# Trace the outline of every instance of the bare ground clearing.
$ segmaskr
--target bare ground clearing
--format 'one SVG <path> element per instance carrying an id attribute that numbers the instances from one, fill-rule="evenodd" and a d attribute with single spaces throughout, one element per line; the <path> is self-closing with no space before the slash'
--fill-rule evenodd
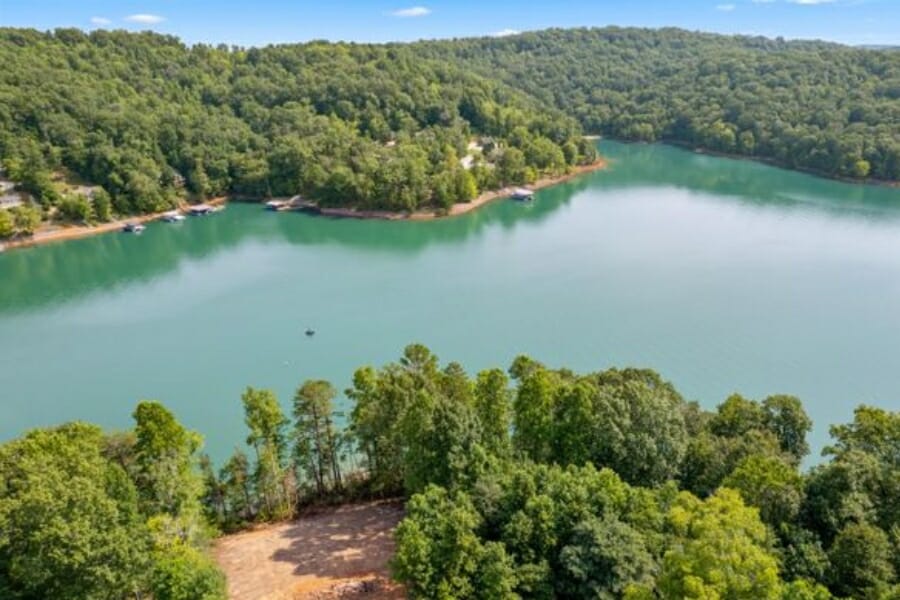
<path id="1" fill-rule="evenodd" d="M 403 515 L 402 504 L 395 502 L 371 502 L 323 510 L 291 522 L 277 524 L 224 537 L 216 544 L 215 557 L 227 576 L 229 598 L 233 600 L 322 600 L 338 598 L 357 598 L 391 600 L 404 598 L 402 588 L 390 580 L 387 564 L 394 551 L 393 531 Z"/>

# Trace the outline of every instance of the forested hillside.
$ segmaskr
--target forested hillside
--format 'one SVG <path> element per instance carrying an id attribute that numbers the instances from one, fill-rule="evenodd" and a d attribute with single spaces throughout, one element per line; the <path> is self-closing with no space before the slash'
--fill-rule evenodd
<path id="1" fill-rule="evenodd" d="M 357 369 L 349 390 L 350 412 L 337 413 L 335 388 L 328 381 L 310 380 L 299 385 L 287 413 L 273 391 L 248 388 L 242 396 L 247 438 L 218 469 L 199 452 L 200 436 L 185 429 L 159 402 L 139 403 L 133 431 L 108 435 L 84 423 L 36 431 L 0 446 L 0 596 L 11 599 L 54 598 L 93 600 L 152 597 L 158 600 L 220 600 L 224 595 L 221 577 L 203 553 L 207 525 L 226 531 L 291 516 L 304 504 L 399 496 L 408 499 L 406 517 L 397 530 L 393 571 L 413 599 L 642 599 L 724 598 L 746 600 L 892 599 L 900 595 L 900 413 L 861 405 L 850 424 L 831 427 L 832 442 L 822 463 L 805 473 L 800 468 L 812 423 L 798 398 L 777 394 L 758 401 L 733 394 L 711 412 L 685 400 L 671 384 L 647 369 L 614 369 L 581 374 L 518 356 L 508 370 L 490 368 L 470 377 L 457 362 L 444 365 L 423 345 L 410 345 L 395 364 Z"/>
<path id="2" fill-rule="evenodd" d="M 482 189 L 534 180 L 538 175 L 563 173 L 570 165 L 595 159 L 594 145 L 585 142 L 575 120 L 545 108 L 522 92 L 450 64 L 417 56 L 411 48 L 320 43 L 247 49 L 186 45 L 171 37 L 149 33 L 61 30 L 52 33 L 7 29 L 0 32 L 0 151 L 9 176 L 35 195 L 46 210 L 61 203 L 50 174 L 63 168 L 105 189 L 118 213 L 147 212 L 168 207 L 187 193 L 199 198 L 228 194 L 256 197 L 303 194 L 324 204 L 409 211 L 426 205 L 440 207 L 471 199 Z M 460 164 L 473 138 L 483 142 L 468 170 Z"/>
<path id="3" fill-rule="evenodd" d="M 322 204 L 408 211 L 427 206 L 441 208 L 472 199 L 479 191 L 531 181 L 595 159 L 595 150 L 581 133 L 596 133 L 633 140 L 666 140 L 711 150 L 768 159 L 779 164 L 846 178 L 900 180 L 900 53 L 827 44 L 705 34 L 674 30 L 608 29 L 546 30 L 509 37 L 381 45 L 316 42 L 248 49 L 184 44 L 173 37 L 147 33 L 65 30 L 46 32 L 0 28 L 0 154 L 7 176 L 39 200 L 44 215 L 72 221 L 106 220 L 113 214 L 142 213 L 170 207 L 179 199 L 229 195 L 260 197 L 301 194 Z M 22 210 L 11 219 L 0 211 L 0 236 L 35 228 L 35 215 Z M 101 186 L 88 197 L 59 190 L 59 178 Z"/>
<path id="4" fill-rule="evenodd" d="M 760 37 L 725 36 L 672 29 L 659 30 L 610 28 L 550 30 L 501 38 L 486 38 L 420 43 L 417 51 L 463 64 L 474 71 L 494 76 L 577 118 L 587 132 L 640 141 L 666 140 L 717 151 L 769 159 L 787 167 L 809 169 L 827 175 L 859 179 L 869 177 L 895 181 L 900 179 L 900 53 L 895 51 L 854 48 L 828 43 L 774 40 Z"/>

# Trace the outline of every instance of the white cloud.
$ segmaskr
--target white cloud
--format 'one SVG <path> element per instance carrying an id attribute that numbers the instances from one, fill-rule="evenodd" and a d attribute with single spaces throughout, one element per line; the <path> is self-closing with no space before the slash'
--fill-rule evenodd
<path id="1" fill-rule="evenodd" d="M 95 25 L 102 26 L 111 24 L 113 22 L 109 19 L 104 17 L 99 17 L 95 16 L 90 18 L 90 22 Z"/>
<path id="2" fill-rule="evenodd" d="M 163 22 L 166 19 L 163 17 L 158 15 L 148 14 L 134 14 L 129 16 L 125 17 L 125 20 L 130 22 L 149 25 L 156 24 Z"/>
<path id="3" fill-rule="evenodd" d="M 509 28 L 497 31 L 489 35 L 495 37 L 504 37 L 514 35 L 521 33 L 520 31 L 513 29 Z"/>
<path id="4" fill-rule="evenodd" d="M 736 9 L 736 5 L 732 3 L 728 3 L 730 4 L 720 4 L 716 6 L 716 10 L 724 12 L 730 12 Z"/>
<path id="5" fill-rule="evenodd" d="M 803 5 L 813 5 L 826 4 L 835 2 L 835 0 L 787 0 L 791 3 Z"/>
<path id="6" fill-rule="evenodd" d="M 777 0 L 752 0 L 753 3 L 760 4 L 764 4 L 773 3 Z"/>
<path id="7" fill-rule="evenodd" d="M 412 7 L 395 10 L 391 14 L 392 16 L 404 18 L 422 17 L 431 14 L 431 9 L 423 6 L 416 6 Z"/>

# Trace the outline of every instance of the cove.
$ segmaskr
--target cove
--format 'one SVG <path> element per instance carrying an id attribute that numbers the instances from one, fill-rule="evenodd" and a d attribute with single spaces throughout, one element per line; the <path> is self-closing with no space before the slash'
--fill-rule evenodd
<path id="1" fill-rule="evenodd" d="M 518 353 L 582 371 L 629 365 L 655 368 L 687 397 L 710 409 L 736 391 L 755 399 L 779 392 L 799 395 L 816 426 L 810 440 L 815 456 L 827 442 L 827 425 L 849 421 L 860 402 L 900 410 L 900 190 L 835 182 L 750 162 L 701 155 L 662 145 L 600 143 L 611 167 L 538 193 L 532 204 L 499 201 L 457 218 L 425 222 L 359 221 L 267 212 L 257 205 L 232 204 L 222 213 L 177 224 L 153 223 L 142 236 L 111 234 L 0 254 L 0 441 L 30 429 L 80 418 L 111 428 L 129 427 L 135 402 L 144 398 L 163 400 L 185 424 L 206 436 L 206 450 L 219 462 L 246 437 L 239 396 L 246 385 L 274 388 L 287 410 L 295 387 L 306 378 L 326 378 L 343 390 L 357 366 L 394 361 L 408 342 L 424 342 L 444 361 L 456 360 L 472 372 L 491 366 L 506 367 Z"/>

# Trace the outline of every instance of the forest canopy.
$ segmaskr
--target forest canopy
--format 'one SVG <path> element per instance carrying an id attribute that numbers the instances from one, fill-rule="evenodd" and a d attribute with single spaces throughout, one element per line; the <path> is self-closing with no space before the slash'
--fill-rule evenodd
<path id="1" fill-rule="evenodd" d="M 512 36 L 383 45 L 317 42 L 250 48 L 186 44 L 173 37 L 148 32 L 52 30 L 0 29 L 0 157 L 6 175 L 39 201 L 43 215 L 73 221 L 108 220 L 112 215 L 149 212 L 171 207 L 178 201 L 226 195 L 255 198 L 300 194 L 321 205 L 410 211 L 425 207 L 441 209 L 470 200 L 482 191 L 554 175 L 595 159 L 595 146 L 582 134 L 599 134 L 640 141 L 662 140 L 852 179 L 900 180 L 900 52 L 684 31 L 612 28 L 549 30 Z M 35 215 L 20 211 L 0 224 L 5 233 L 33 231 Z M 89 195 L 65 193 L 54 183 L 61 177 L 95 186 Z"/>
<path id="2" fill-rule="evenodd" d="M 4 29 L 0 33 L 0 151 L 7 174 L 49 209 L 64 202 L 53 186 L 52 175 L 62 170 L 104 189 L 117 213 L 148 212 L 172 206 L 183 195 L 203 198 L 228 194 L 256 198 L 301 194 L 321 204 L 409 211 L 425 206 L 441 208 L 473 199 L 479 190 L 529 182 L 542 175 L 562 174 L 573 165 L 595 160 L 595 146 L 583 139 L 578 122 L 501 82 L 470 73 L 464 67 L 417 55 L 412 48 L 318 42 L 247 49 L 199 45 L 188 47 L 175 38 L 151 33 L 65 30 L 43 33 L 31 30 Z"/>
<path id="3" fill-rule="evenodd" d="M 141 402 L 134 412 L 135 429 L 113 434 L 80 422 L 32 432 L 0 446 L 0 595 L 5 598 L 122 599 L 152 596 L 158 600 L 219 600 L 224 594 L 221 576 L 204 551 L 209 534 L 292 517 L 309 504 L 389 497 L 406 498 L 406 516 L 397 529 L 393 572 L 412 599 L 648 599 L 717 598 L 756 600 L 895 599 L 900 588 L 900 413 L 860 405 L 850 423 L 834 426 L 821 463 L 802 471 L 811 422 L 798 398 L 779 394 L 756 400 L 733 394 L 711 411 L 685 400 L 673 385 L 651 370 L 630 368 L 578 373 L 519 356 L 508 369 L 490 368 L 471 376 L 457 363 L 442 364 L 427 347 L 413 343 L 391 364 L 359 367 L 346 394 L 349 412 L 339 412 L 338 391 L 326 380 L 306 380 L 286 404 L 268 389 L 247 388 L 241 396 L 247 437 L 219 467 L 199 452 L 201 440 L 159 402 Z"/>
<path id="4" fill-rule="evenodd" d="M 697 33 L 671 28 L 655 30 L 609 27 L 604 29 L 554 29 L 501 38 L 482 38 L 417 44 L 417 49 L 429 57 L 444 57 L 483 74 L 491 74 L 528 94 L 577 118 L 587 132 L 640 141 L 664 140 L 719 152 L 768 159 L 779 165 L 853 179 L 873 178 L 897 181 L 900 177 L 900 51 L 857 48 L 830 43 Z"/>

